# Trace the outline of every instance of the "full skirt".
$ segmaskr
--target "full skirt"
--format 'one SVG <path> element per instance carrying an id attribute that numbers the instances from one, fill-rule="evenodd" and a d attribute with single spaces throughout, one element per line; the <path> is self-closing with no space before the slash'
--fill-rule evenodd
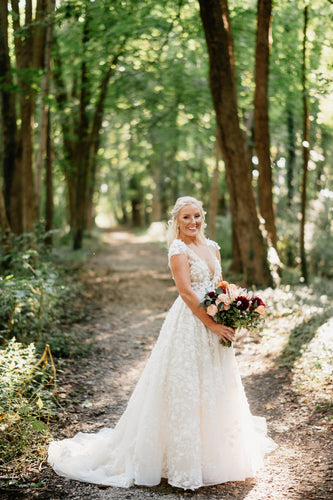
<path id="1" fill-rule="evenodd" d="M 79 433 L 71 439 L 50 442 L 48 461 L 59 475 L 85 482 L 129 488 L 132 484 L 152 486 L 160 483 L 161 478 L 167 478 L 171 485 L 185 489 L 191 489 L 231 481 L 241 481 L 254 476 L 263 463 L 264 454 L 275 448 L 275 444 L 267 435 L 265 418 L 252 416 L 241 381 L 233 349 L 221 345 L 218 337 L 203 325 L 179 296 L 168 313 L 150 357 L 122 416 L 114 429 L 106 428 L 94 434 Z"/>

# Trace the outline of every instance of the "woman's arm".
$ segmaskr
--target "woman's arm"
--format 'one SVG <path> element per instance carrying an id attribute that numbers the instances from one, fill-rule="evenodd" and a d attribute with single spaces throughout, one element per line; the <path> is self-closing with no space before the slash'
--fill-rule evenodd
<path id="1" fill-rule="evenodd" d="M 198 297 L 194 292 L 191 286 L 190 273 L 190 268 L 186 254 L 178 254 L 172 256 L 170 259 L 170 265 L 178 292 L 186 304 L 191 310 L 203 323 L 207 327 L 214 333 L 219 336 L 225 341 L 229 340 L 234 341 L 235 331 L 231 328 L 217 323 L 209 316 L 204 308 L 199 306 L 200 302 Z"/>

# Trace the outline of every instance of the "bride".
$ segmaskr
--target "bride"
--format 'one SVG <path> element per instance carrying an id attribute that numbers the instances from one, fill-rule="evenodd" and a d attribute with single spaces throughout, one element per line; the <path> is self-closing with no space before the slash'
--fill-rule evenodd
<path id="1" fill-rule="evenodd" d="M 229 481 L 241 481 L 253 476 L 262 465 L 264 455 L 275 448 L 275 444 L 266 434 L 266 420 L 261 417 L 252 417 L 238 371 L 233 348 L 224 347 L 218 340 L 234 340 L 235 334 L 233 329 L 214 322 L 204 309 L 198 306 L 206 291 L 213 288 L 221 276 L 219 245 L 204 236 L 204 214 L 201 202 L 191 197 L 180 197 L 173 208 L 168 230 L 169 250 L 169 264 L 179 295 L 167 315 L 154 348 L 124 413 L 114 429 L 105 428 L 95 434 L 78 433 L 74 438 L 50 442 L 48 461 L 59 475 L 85 482 L 129 488 L 133 484 L 151 486 L 159 484 L 163 477 L 173 486 L 193 490 L 202 486 L 218 484 Z"/>

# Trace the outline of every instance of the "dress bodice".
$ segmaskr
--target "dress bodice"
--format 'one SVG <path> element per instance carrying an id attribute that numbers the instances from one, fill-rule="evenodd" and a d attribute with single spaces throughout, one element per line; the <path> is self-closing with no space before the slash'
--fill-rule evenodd
<path id="1" fill-rule="evenodd" d="M 214 266 L 214 273 L 212 273 L 205 261 L 181 240 L 175 239 L 171 244 L 169 248 L 169 266 L 171 256 L 179 254 L 184 254 L 187 256 L 190 268 L 191 286 L 200 299 L 203 297 L 207 290 L 214 288 L 222 273 L 220 263 L 216 256 L 216 250 L 220 249 L 219 245 L 212 240 L 206 239 L 206 243 L 213 256 Z"/>

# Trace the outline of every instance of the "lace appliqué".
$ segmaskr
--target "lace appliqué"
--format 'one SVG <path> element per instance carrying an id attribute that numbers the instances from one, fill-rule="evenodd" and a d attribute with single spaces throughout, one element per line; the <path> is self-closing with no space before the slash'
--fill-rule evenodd
<path id="1" fill-rule="evenodd" d="M 220 248 L 218 244 L 212 240 L 206 239 L 207 245 L 213 250 L 215 266 L 213 275 L 210 271 L 206 262 L 202 259 L 181 240 L 175 239 L 170 246 L 168 255 L 169 261 L 169 267 L 170 265 L 170 260 L 171 256 L 181 254 L 187 254 L 190 270 L 191 284 L 192 288 L 199 298 L 203 297 L 206 291 L 212 289 L 222 274 L 220 263 L 215 254 Z"/>
<path id="2" fill-rule="evenodd" d="M 221 249 L 221 248 L 218 244 L 218 243 L 214 241 L 207 238 L 206 237 L 206 241 L 207 245 L 214 249 L 216 251 Z"/>
<path id="3" fill-rule="evenodd" d="M 169 248 L 168 255 L 168 259 L 169 265 L 170 267 L 170 258 L 174 255 L 182 254 L 186 254 L 187 252 L 187 247 L 185 243 L 181 240 L 177 239 L 174 239 Z"/>

